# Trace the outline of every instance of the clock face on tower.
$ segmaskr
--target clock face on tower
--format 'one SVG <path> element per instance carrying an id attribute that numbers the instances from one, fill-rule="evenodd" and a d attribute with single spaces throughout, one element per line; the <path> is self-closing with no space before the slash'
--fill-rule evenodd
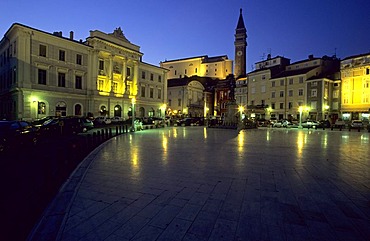
<path id="1" fill-rule="evenodd" d="M 242 51 L 238 51 L 237 54 L 237 56 L 242 56 L 243 52 Z"/>

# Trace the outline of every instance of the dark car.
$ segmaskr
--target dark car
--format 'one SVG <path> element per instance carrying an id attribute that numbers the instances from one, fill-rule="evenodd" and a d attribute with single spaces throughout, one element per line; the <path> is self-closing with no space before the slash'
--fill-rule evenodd
<path id="1" fill-rule="evenodd" d="M 83 132 L 87 131 L 89 129 L 93 128 L 93 123 L 89 120 L 83 117 L 58 117 L 45 122 L 40 128 L 40 134 L 43 136 L 67 135 L 74 135 Z"/>
<path id="2" fill-rule="evenodd" d="M 194 122 L 195 120 L 192 118 L 185 118 L 183 119 L 177 120 L 177 126 L 191 126 Z"/>
<path id="3" fill-rule="evenodd" d="M 38 139 L 38 129 L 28 122 L 24 121 L 0 121 L 0 153 L 5 151 L 8 149 L 17 148 L 17 150 L 20 150 L 19 147 L 33 146 L 37 143 Z"/>

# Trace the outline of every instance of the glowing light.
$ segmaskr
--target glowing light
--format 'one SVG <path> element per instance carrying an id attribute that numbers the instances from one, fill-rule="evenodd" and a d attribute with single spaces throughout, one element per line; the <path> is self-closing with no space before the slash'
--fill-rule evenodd
<path id="1" fill-rule="evenodd" d="M 203 129 L 204 139 L 207 139 L 207 128 L 205 128 Z"/>
<path id="2" fill-rule="evenodd" d="M 107 92 L 99 92 L 99 95 L 105 96 L 109 96 L 109 93 Z"/>

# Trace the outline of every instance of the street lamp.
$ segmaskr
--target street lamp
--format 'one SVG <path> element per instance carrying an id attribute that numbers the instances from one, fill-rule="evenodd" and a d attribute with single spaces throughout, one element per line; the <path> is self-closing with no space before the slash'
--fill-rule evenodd
<path id="1" fill-rule="evenodd" d="M 244 106 L 239 106 L 238 108 L 240 115 L 240 119 L 242 122 L 243 116 L 242 115 L 244 111 Z"/>
<path id="2" fill-rule="evenodd" d="M 298 108 L 299 112 L 299 124 L 298 128 L 302 128 L 302 118 L 303 106 L 299 106 L 299 110 Z"/>
<path id="3" fill-rule="evenodd" d="M 132 113 L 132 121 L 131 130 L 129 131 L 134 132 L 135 130 L 135 104 L 136 100 L 135 97 L 132 97 L 131 101 L 132 107 L 131 106 L 132 111 L 131 109 Z"/>
<path id="4" fill-rule="evenodd" d="M 298 110 L 299 110 L 300 117 L 299 124 L 298 128 L 302 128 L 302 112 L 304 111 L 308 111 L 309 109 L 309 107 L 305 106 L 299 106 Z"/>

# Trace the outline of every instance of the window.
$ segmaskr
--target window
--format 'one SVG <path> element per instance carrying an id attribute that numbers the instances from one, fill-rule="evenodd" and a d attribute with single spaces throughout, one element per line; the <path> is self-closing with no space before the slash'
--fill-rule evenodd
<path id="1" fill-rule="evenodd" d="M 317 86 L 317 81 L 313 81 L 315 82 L 311 82 L 311 86 Z"/>
<path id="2" fill-rule="evenodd" d="M 366 70 L 366 75 L 369 75 L 370 73 L 370 69 L 368 67 Z"/>
<path id="3" fill-rule="evenodd" d="M 178 99 L 178 105 L 180 108 L 181 104 L 181 99 Z"/>
<path id="4" fill-rule="evenodd" d="M 150 98 L 154 98 L 154 91 L 153 87 L 150 87 Z"/>
<path id="5" fill-rule="evenodd" d="M 46 77 L 47 71 L 42 69 L 38 69 L 38 84 L 46 85 Z"/>
<path id="6" fill-rule="evenodd" d="M 66 87 L 65 84 L 65 73 L 58 73 L 58 87 Z"/>
<path id="7" fill-rule="evenodd" d="M 197 73 L 197 68 L 195 68 L 195 73 Z"/>
<path id="8" fill-rule="evenodd" d="M 271 103 L 271 108 L 274 109 L 275 109 L 275 103 Z"/>
<path id="9" fill-rule="evenodd" d="M 266 86 L 264 85 L 262 86 L 261 87 L 261 92 L 264 93 L 266 92 Z"/>
<path id="10" fill-rule="evenodd" d="M 311 104 L 311 109 L 316 109 L 317 107 L 317 101 L 312 101 Z"/>
<path id="11" fill-rule="evenodd" d="M 146 78 L 146 74 L 143 70 L 142 72 L 142 79 L 145 79 Z"/>
<path id="12" fill-rule="evenodd" d="M 251 94 L 255 94 L 256 90 L 255 91 L 255 87 L 252 87 L 251 90 Z"/>
<path id="13" fill-rule="evenodd" d="M 262 75 L 262 80 L 265 80 L 266 78 L 266 76 L 264 75 Z"/>
<path id="14" fill-rule="evenodd" d="M 280 109 L 284 109 L 284 103 L 280 103 Z"/>
<path id="15" fill-rule="evenodd" d="M 289 80 L 289 85 L 293 85 L 294 84 L 294 80 L 295 79 L 291 78 Z"/>
<path id="16" fill-rule="evenodd" d="M 160 75 L 158 77 L 158 82 L 162 82 L 162 79 Z"/>
<path id="17" fill-rule="evenodd" d="M 104 68 L 104 60 L 99 60 L 99 70 L 102 70 L 103 72 Z"/>
<path id="18" fill-rule="evenodd" d="M 284 97 L 284 91 L 280 91 L 279 94 L 280 97 Z"/>
<path id="19" fill-rule="evenodd" d="M 39 48 L 39 56 L 46 57 L 46 52 L 47 50 L 45 45 L 40 45 Z"/>
<path id="20" fill-rule="evenodd" d="M 303 83 L 303 77 L 299 77 L 299 82 L 300 84 Z"/>
<path id="21" fill-rule="evenodd" d="M 172 100 L 170 99 L 168 99 L 169 106 L 172 106 Z"/>
<path id="22" fill-rule="evenodd" d="M 61 61 L 65 61 L 65 51 L 63 50 L 59 50 L 59 60 Z"/>
<path id="23" fill-rule="evenodd" d="M 75 79 L 75 88 L 78 89 L 82 89 L 82 76 L 76 76 Z"/>
<path id="24" fill-rule="evenodd" d="M 154 74 L 152 72 L 150 75 L 150 80 L 153 81 L 154 79 Z"/>
<path id="25" fill-rule="evenodd" d="M 312 89 L 311 92 L 311 97 L 317 97 L 317 90 L 316 89 Z"/>
<path id="26" fill-rule="evenodd" d="M 141 97 L 145 97 L 145 86 L 141 86 Z"/>
<path id="27" fill-rule="evenodd" d="M 38 114 L 46 114 L 46 104 L 43 102 L 38 102 Z"/>
<path id="28" fill-rule="evenodd" d="M 174 73 L 174 75 L 177 75 L 177 70 L 175 70 Z"/>
<path id="29" fill-rule="evenodd" d="M 162 94 L 161 89 L 158 89 L 158 93 L 157 91 L 158 95 L 157 96 L 159 100 L 160 99 L 162 98 Z"/>
<path id="30" fill-rule="evenodd" d="M 284 81 L 285 83 L 284 79 L 281 79 L 280 82 L 280 86 L 284 86 Z"/>
<path id="31" fill-rule="evenodd" d="M 104 88 L 104 80 L 99 80 L 98 83 L 98 90 L 103 90 Z"/>
<path id="32" fill-rule="evenodd" d="M 289 90 L 288 95 L 290 97 L 294 96 L 293 95 L 293 90 Z"/>
<path id="33" fill-rule="evenodd" d="M 80 104 L 76 104 L 74 110 L 74 115 L 80 116 L 81 114 L 82 116 L 82 106 Z"/>
<path id="34" fill-rule="evenodd" d="M 272 87 L 275 87 L 275 81 L 272 81 L 271 84 Z"/>
<path id="35" fill-rule="evenodd" d="M 293 103 L 291 102 L 288 103 L 288 108 L 291 109 L 293 108 Z"/>
<path id="36" fill-rule="evenodd" d="M 112 89 L 114 93 L 118 93 L 118 83 L 117 82 L 113 82 L 113 86 Z"/>
<path id="37" fill-rule="evenodd" d="M 299 89 L 298 92 L 298 96 L 303 96 L 303 89 Z"/>
<path id="38" fill-rule="evenodd" d="M 275 98 L 276 96 L 276 94 L 274 90 L 272 93 L 271 91 L 271 98 Z"/>
<path id="39" fill-rule="evenodd" d="M 128 67 L 126 69 L 126 74 L 129 78 L 131 75 L 131 69 L 132 68 Z"/>
<path id="40" fill-rule="evenodd" d="M 82 55 L 78 54 L 76 56 L 76 64 L 78 65 L 82 65 Z"/>
<path id="41" fill-rule="evenodd" d="M 333 93 L 333 98 L 338 98 L 339 96 L 339 90 L 334 90 Z"/>

